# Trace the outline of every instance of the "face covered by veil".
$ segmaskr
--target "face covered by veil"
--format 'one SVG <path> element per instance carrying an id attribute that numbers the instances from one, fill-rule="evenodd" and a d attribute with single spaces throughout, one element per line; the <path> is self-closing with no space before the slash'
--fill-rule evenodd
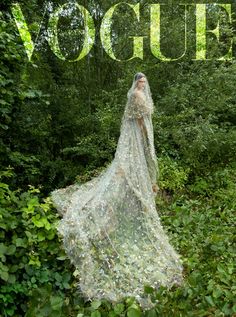
<path id="1" fill-rule="evenodd" d="M 140 72 L 135 74 L 132 85 L 127 94 L 127 96 L 128 100 L 129 100 L 131 96 L 134 92 L 135 89 L 137 89 L 139 79 L 145 78 L 145 84 L 143 88 L 143 91 L 146 97 L 148 103 L 151 109 L 153 110 L 153 103 L 152 96 L 148 80 L 146 77 L 146 75 Z"/>
<path id="2" fill-rule="evenodd" d="M 145 79 L 145 83 L 143 87 L 139 91 L 143 93 L 146 100 L 146 108 L 147 106 L 146 113 L 148 113 L 152 114 L 154 110 L 154 108 L 151 91 L 150 88 L 149 83 L 146 77 L 143 73 L 140 72 L 135 74 L 131 88 L 128 90 L 127 97 L 127 101 L 124 114 L 126 117 L 127 113 L 131 117 L 141 117 L 145 112 L 143 114 L 137 112 L 141 112 L 141 110 L 145 110 L 145 109 L 143 109 L 142 104 L 138 99 L 137 93 L 138 89 L 138 84 L 141 79 Z M 135 110 L 135 103 L 139 102 L 139 107 L 138 105 Z"/>
<path id="3" fill-rule="evenodd" d="M 179 256 L 169 242 L 167 234 L 163 228 L 156 209 L 155 194 L 152 187 L 158 180 L 158 166 L 155 152 L 152 121 L 153 105 L 150 89 L 146 76 L 141 73 L 137 73 L 129 90 L 120 129 L 120 133 L 114 158 L 110 163 L 98 176 L 83 184 L 73 184 L 68 187 L 54 190 L 51 194 L 54 204 L 62 216 L 58 226 L 58 230 L 62 237 L 65 250 L 71 261 L 77 269 L 79 279 L 78 283 L 81 293 L 87 300 L 104 298 L 116 303 L 128 296 L 134 296 L 143 308 L 150 308 L 154 305 L 147 294 L 144 294 L 144 286 L 148 285 L 157 288 L 162 285 L 170 287 L 174 284 L 180 284 L 182 280 L 182 262 Z"/>

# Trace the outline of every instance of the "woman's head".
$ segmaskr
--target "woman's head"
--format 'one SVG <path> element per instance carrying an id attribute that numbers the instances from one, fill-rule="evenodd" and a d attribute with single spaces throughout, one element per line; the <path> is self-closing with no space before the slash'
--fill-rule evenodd
<path id="1" fill-rule="evenodd" d="M 137 72 L 134 76 L 132 85 L 127 94 L 128 99 L 130 98 L 134 91 L 135 90 L 137 89 L 142 90 L 151 104 L 153 103 L 152 98 L 152 96 L 149 85 L 148 80 L 145 74 L 141 72 Z"/>
<path id="2" fill-rule="evenodd" d="M 143 92 L 145 95 L 149 106 L 152 110 L 153 112 L 154 107 L 153 103 L 152 96 L 148 80 L 145 74 L 140 72 L 139 72 L 135 74 L 133 78 L 133 82 L 131 87 L 128 91 L 127 96 L 128 100 L 127 101 L 127 106 L 129 105 L 132 99 L 133 98 L 131 98 L 138 86 L 138 89 L 143 90 Z"/>
<path id="3" fill-rule="evenodd" d="M 136 87 L 139 89 L 144 89 L 146 82 L 146 78 L 145 74 L 144 74 L 140 72 L 136 73 L 134 78 L 136 83 Z"/>

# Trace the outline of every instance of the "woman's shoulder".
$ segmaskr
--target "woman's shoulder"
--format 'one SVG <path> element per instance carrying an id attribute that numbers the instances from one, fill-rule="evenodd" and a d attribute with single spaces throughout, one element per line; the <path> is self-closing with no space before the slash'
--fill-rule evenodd
<path id="1" fill-rule="evenodd" d="M 135 89 L 132 94 L 132 98 L 137 101 L 145 101 L 145 96 L 140 90 L 136 89 Z"/>
<path id="2" fill-rule="evenodd" d="M 140 90 L 136 89 L 135 88 L 132 94 L 135 96 L 140 97 L 144 96 L 143 95 L 143 94 Z"/>
<path id="3" fill-rule="evenodd" d="M 150 113 L 150 109 L 148 109 L 145 95 L 141 90 L 135 89 L 134 89 L 131 94 L 126 108 L 125 111 L 126 117 L 131 118 L 140 118 L 145 115 Z"/>

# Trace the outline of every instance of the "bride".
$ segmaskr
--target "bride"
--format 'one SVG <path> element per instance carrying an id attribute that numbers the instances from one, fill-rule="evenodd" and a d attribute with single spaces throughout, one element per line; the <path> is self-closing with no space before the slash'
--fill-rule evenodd
<path id="1" fill-rule="evenodd" d="M 154 145 L 153 125 L 152 124 L 153 102 L 147 77 L 142 73 L 137 73 L 134 77 L 132 85 L 127 94 L 127 101 L 121 123 L 120 134 L 114 159 L 98 176 L 83 184 L 76 183 L 61 189 L 56 189 L 50 193 L 53 203 L 62 217 L 59 223 L 58 230 L 62 236 L 64 247 L 69 258 L 79 272 L 79 288 L 82 294 L 87 300 L 104 298 L 115 303 L 129 296 L 135 297 L 143 308 L 150 308 L 154 305 L 144 290 L 144 286 L 148 285 L 156 289 L 161 285 L 171 288 L 174 284 L 181 285 L 183 281 L 183 263 L 179 254 L 174 250 L 162 225 L 156 209 L 155 199 L 158 189 L 156 182 L 159 176 L 159 172 Z"/>

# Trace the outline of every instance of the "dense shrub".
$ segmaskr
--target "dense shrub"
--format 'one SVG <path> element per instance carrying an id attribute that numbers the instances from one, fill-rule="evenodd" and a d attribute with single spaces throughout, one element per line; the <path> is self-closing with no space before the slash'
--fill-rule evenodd
<path id="1" fill-rule="evenodd" d="M 170 176 L 169 181 L 161 184 L 162 192 L 171 188 L 175 188 L 174 194 L 166 201 L 165 196 L 157 195 L 157 209 L 173 245 L 184 258 L 184 266 L 185 284 L 179 288 L 174 288 L 169 292 L 162 286 L 157 292 L 146 286 L 145 292 L 150 293 L 153 299 L 159 299 L 159 304 L 149 312 L 142 312 L 134 299 L 128 298 L 119 304 L 113 305 L 106 300 L 89 302 L 85 302 L 78 290 L 76 284 L 76 279 L 79 274 L 79 267 L 76 271 L 70 264 L 63 250 L 61 241 L 57 234 L 56 228 L 59 218 L 49 198 L 40 198 L 40 191 L 32 186 L 25 193 L 20 190 L 11 190 L 5 181 L 0 183 L 0 225 L 1 229 L 0 238 L 0 275 L 1 281 L 0 292 L 2 316 L 43 316 L 93 316 L 128 316 L 132 317 L 141 316 L 231 316 L 236 313 L 236 292 L 234 284 L 235 268 L 235 250 L 233 245 L 234 225 L 236 201 L 235 195 L 236 177 L 235 166 L 229 166 L 223 171 L 219 171 L 210 178 L 216 183 L 214 190 L 207 180 L 196 183 L 195 187 L 191 187 L 188 194 L 181 189 L 181 185 L 176 189 L 171 183 L 175 181 Z M 1 179 L 11 177 L 11 172 L 7 171 L 1 173 Z"/>

